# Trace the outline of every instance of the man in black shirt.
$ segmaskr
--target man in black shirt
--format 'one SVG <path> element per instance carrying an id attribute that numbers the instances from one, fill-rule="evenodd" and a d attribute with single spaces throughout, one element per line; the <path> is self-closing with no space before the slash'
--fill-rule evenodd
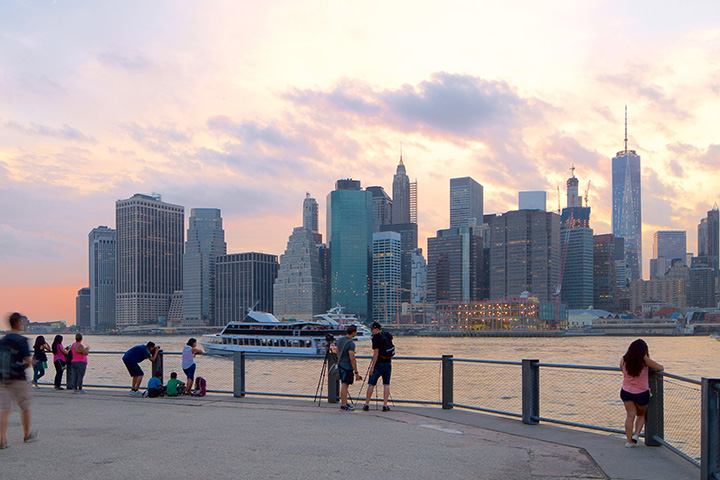
<path id="1" fill-rule="evenodd" d="M 386 412 L 390 411 L 388 404 L 390 392 L 391 362 L 391 358 L 380 354 L 383 349 L 383 342 L 381 325 L 376 321 L 371 324 L 373 357 L 369 369 L 368 386 L 363 411 L 368 411 L 371 397 L 378 380 L 381 376 L 383 381 L 383 406 L 382 411 Z"/>
<path id="2" fill-rule="evenodd" d="M 0 347 L 2 355 L 9 354 L 9 370 L 7 378 L 3 379 L 0 389 L 0 449 L 8 448 L 7 437 L 8 422 L 13 401 L 17 404 L 21 411 L 21 419 L 24 431 L 24 442 L 29 443 L 38 440 L 37 432 L 31 432 L 30 427 L 31 414 L 30 409 L 30 389 L 26 378 L 25 369 L 31 366 L 32 360 L 27 339 L 20 334 L 24 331 L 24 317 L 17 312 L 10 315 L 10 322 L 11 332 L 2 339 Z"/>

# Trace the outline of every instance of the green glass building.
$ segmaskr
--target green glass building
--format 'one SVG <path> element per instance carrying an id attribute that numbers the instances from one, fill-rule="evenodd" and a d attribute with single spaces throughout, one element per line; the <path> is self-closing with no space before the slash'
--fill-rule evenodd
<path id="1" fill-rule="evenodd" d="M 331 291 L 331 305 L 342 305 L 347 313 L 357 315 L 363 320 L 367 319 L 371 311 L 371 297 L 369 293 L 371 252 L 373 227 L 372 193 L 361 189 L 360 181 L 349 179 L 337 180 L 335 190 L 327 195 L 327 234 L 330 251 Z"/>

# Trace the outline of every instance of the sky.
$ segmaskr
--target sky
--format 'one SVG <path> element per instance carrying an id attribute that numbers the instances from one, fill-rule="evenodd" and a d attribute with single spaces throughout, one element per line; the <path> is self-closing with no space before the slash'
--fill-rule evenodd
<path id="1" fill-rule="evenodd" d="M 712 1 L 667 2 L 633 1 L 484 2 L 447 0 L 440 2 L 381 1 L 349 2 L 308 0 L 246 1 L 5 1 L 0 3 L 0 313 L 21 311 L 33 321 L 74 320 L 76 291 L 88 284 L 88 232 L 99 225 L 115 226 L 114 202 L 137 193 L 160 193 L 164 201 L 185 206 L 186 216 L 196 207 L 221 208 L 229 253 L 256 251 L 281 255 L 293 228 L 302 224 L 302 202 L 307 191 L 319 201 L 321 233 L 325 234 L 325 199 L 339 178 L 359 179 L 363 187 L 380 184 L 391 194 L 393 176 L 401 154 L 411 180 L 417 180 L 420 245 L 426 251 L 426 238 L 449 225 L 449 178 L 471 176 L 484 186 L 484 213 L 502 213 L 517 208 L 517 191 L 546 190 L 549 210 L 557 210 L 559 185 L 565 208 L 565 182 L 574 163 L 583 195 L 590 181 L 591 226 L 596 234 L 611 233 L 611 158 L 624 147 L 624 109 L 627 104 L 629 146 L 642 157 L 643 267 L 647 279 L 655 230 L 686 230 L 689 252 L 697 252 L 697 224 L 720 198 L 720 146 L 717 134 L 720 89 L 720 4 Z"/>

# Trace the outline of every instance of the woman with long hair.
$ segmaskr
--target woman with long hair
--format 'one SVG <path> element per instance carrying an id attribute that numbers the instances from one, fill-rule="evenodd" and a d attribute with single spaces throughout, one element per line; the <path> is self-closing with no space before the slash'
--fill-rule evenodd
<path id="1" fill-rule="evenodd" d="M 644 340 L 638 339 L 631 343 L 627 351 L 620 361 L 620 365 L 623 375 L 623 381 L 620 396 L 626 410 L 625 430 L 626 434 L 626 440 L 625 448 L 638 447 L 638 438 L 645 424 L 647 409 L 650 400 L 649 379 L 649 368 L 659 371 L 663 371 L 664 367 L 650 358 L 648 346 Z"/>
<path id="2" fill-rule="evenodd" d="M 53 355 L 53 362 L 56 372 L 54 380 L 54 388 L 57 390 L 64 390 L 61 386 L 63 372 L 66 367 L 66 359 L 68 348 L 62 346 L 63 336 L 59 335 L 56 335 L 51 348 Z"/>
<path id="3" fill-rule="evenodd" d="M 33 349 L 33 359 L 32 357 L 34 375 L 33 377 L 32 384 L 35 388 L 39 388 L 38 381 L 45 373 L 47 358 L 46 352 L 51 352 L 50 348 L 43 335 L 37 337 Z"/>

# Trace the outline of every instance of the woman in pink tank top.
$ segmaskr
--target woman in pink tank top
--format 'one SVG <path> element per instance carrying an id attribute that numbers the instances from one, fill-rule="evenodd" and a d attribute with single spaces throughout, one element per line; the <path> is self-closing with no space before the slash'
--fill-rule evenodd
<path id="1" fill-rule="evenodd" d="M 637 338 L 630 346 L 620 362 L 620 367 L 623 373 L 623 381 L 620 396 L 626 410 L 625 430 L 627 441 L 625 446 L 629 448 L 638 446 L 638 438 L 645 424 L 646 413 L 650 398 L 649 381 L 649 368 L 659 371 L 665 370 L 662 365 L 650 359 L 648 347 L 645 341 Z"/>
<path id="2" fill-rule="evenodd" d="M 81 333 L 77 333 L 75 337 L 76 341 L 71 347 L 70 349 L 72 353 L 70 366 L 71 372 L 71 383 L 68 388 L 73 390 L 73 393 L 80 394 L 85 392 L 82 389 L 84 377 L 87 366 L 87 356 L 89 353 L 89 348 L 81 344 L 83 337 Z"/>

